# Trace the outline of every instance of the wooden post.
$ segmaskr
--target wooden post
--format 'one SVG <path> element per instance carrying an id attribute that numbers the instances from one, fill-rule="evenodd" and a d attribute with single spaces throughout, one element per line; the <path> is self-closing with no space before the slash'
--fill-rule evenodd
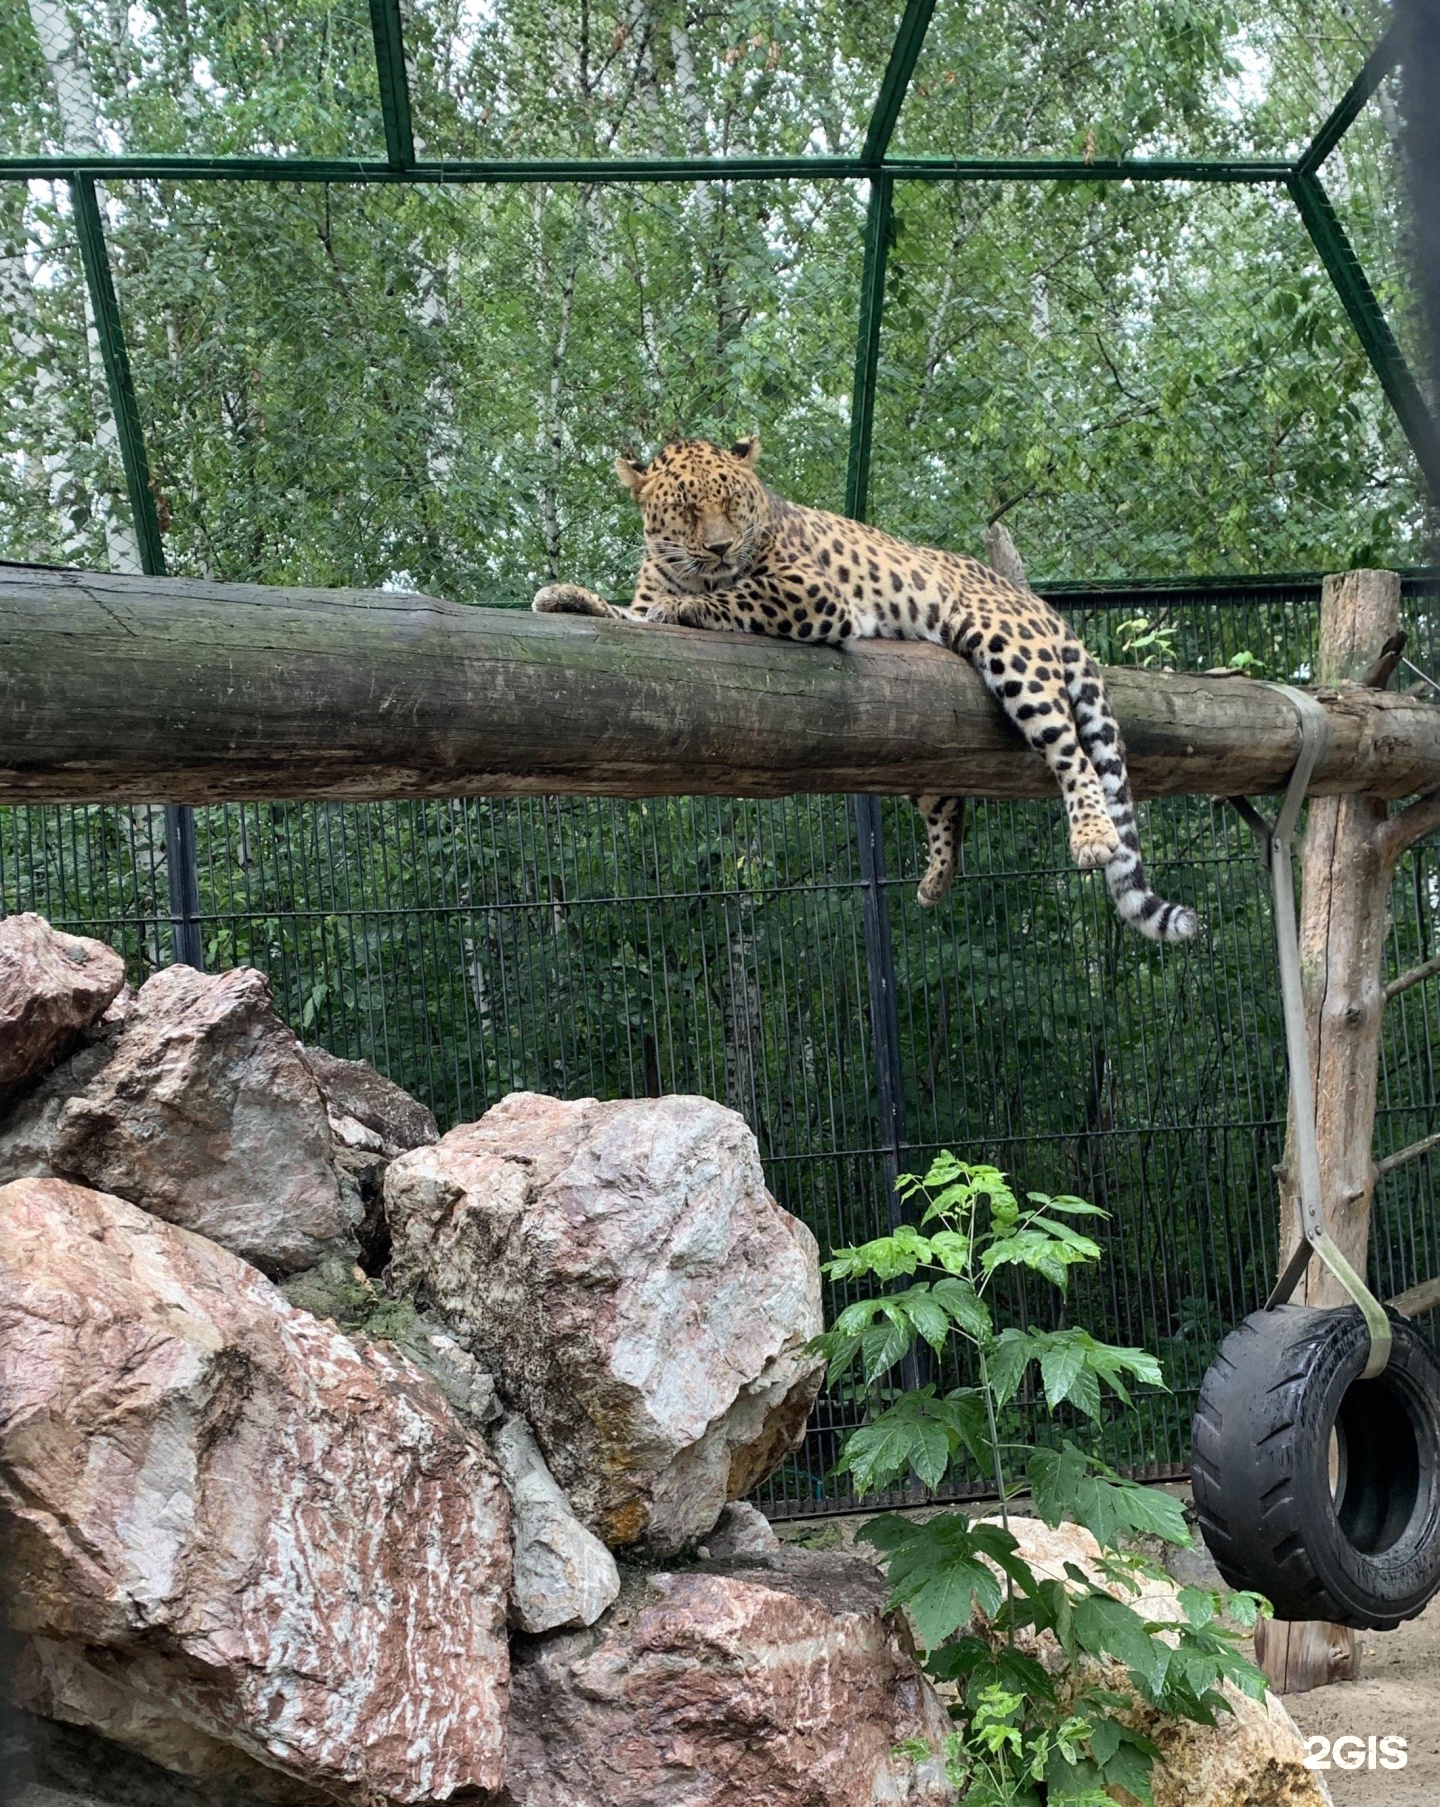
<path id="1" fill-rule="evenodd" d="M 1383 1010 L 1400 983 L 1387 989 L 1382 978 L 1390 886 L 1401 854 L 1440 820 L 1435 793 L 1389 818 L 1384 799 L 1361 792 L 1310 800 L 1301 857 L 1300 948 L 1326 1228 L 1357 1272 L 1366 1273 L 1371 1209 L 1378 1172 L 1372 1153 Z M 1316 678 L 1321 691 L 1387 683 L 1404 639 L 1399 632 L 1400 579 L 1393 572 L 1362 570 L 1324 579 Z M 1257 1628 L 1256 1656 L 1277 1693 L 1298 1692 L 1359 1675 L 1359 1640 L 1354 1630 L 1322 1622 L 1296 1622 Z M 1281 1180 L 1280 1265 L 1282 1272 L 1299 1238 L 1293 1117 L 1287 1127 L 1286 1154 Z M 1342 1287 L 1318 1260 L 1312 1260 L 1294 1302 L 1329 1309 L 1349 1302 Z"/>

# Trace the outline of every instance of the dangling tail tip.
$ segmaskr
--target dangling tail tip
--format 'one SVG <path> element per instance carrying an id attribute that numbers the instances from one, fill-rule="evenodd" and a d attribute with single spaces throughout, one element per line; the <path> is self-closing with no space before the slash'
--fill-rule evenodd
<path id="1" fill-rule="evenodd" d="M 1199 922 L 1197 914 L 1187 907 L 1170 905 L 1168 919 L 1163 922 L 1161 937 L 1165 942 L 1176 943 L 1191 939 L 1198 932 Z"/>

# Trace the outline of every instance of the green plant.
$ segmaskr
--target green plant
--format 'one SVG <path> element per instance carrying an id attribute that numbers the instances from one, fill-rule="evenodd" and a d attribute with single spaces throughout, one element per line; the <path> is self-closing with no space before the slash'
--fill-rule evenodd
<path id="1" fill-rule="evenodd" d="M 1176 654 L 1176 630 L 1174 626 L 1142 614 L 1117 623 L 1116 627 L 1125 659 L 1145 668 L 1172 664 Z"/>
<path id="2" fill-rule="evenodd" d="M 863 1494 L 915 1475 L 931 1489 L 967 1454 L 993 1482 L 1000 1503 L 998 1524 L 950 1510 L 921 1521 L 890 1514 L 873 1519 L 860 1533 L 882 1551 L 895 1605 L 908 1608 L 933 1677 L 957 1683 L 960 1729 L 947 1741 L 946 1761 L 966 1807 L 1105 1807 L 1117 1786 L 1146 1803 L 1158 1747 L 1136 1725 L 1158 1714 L 1210 1723 L 1228 1707 L 1219 1685 L 1226 1680 L 1259 1698 L 1264 1677 L 1238 1650 L 1238 1633 L 1220 1621 L 1220 1597 L 1200 1587 L 1179 1589 L 1180 1622 L 1154 1623 L 1128 1602 L 1163 1571 L 1126 1543 L 1141 1534 L 1181 1546 L 1190 1542 L 1179 1503 L 1125 1478 L 1065 1436 L 1056 1447 L 1029 1447 L 1025 1475 L 1035 1512 L 1050 1527 L 1069 1521 L 1090 1530 L 1102 1550 L 1093 1575 L 1067 1562 L 1064 1580 L 1037 1576 L 1010 1530 L 1008 1503 L 1017 1492 L 1010 1457 L 1020 1446 L 1002 1435 L 1006 1410 L 1035 1367 L 1050 1412 L 1067 1405 L 1098 1425 L 1106 1409 L 1133 1409 L 1130 1385 L 1163 1386 L 1160 1364 L 1144 1350 L 1102 1343 L 1081 1328 L 996 1328 L 986 1294 L 1002 1269 L 1028 1269 L 1065 1294 L 1071 1271 L 1100 1261 L 1101 1247 L 1070 1220 L 1107 1216 L 1080 1198 L 1029 1193 L 1022 1206 L 1000 1170 L 945 1154 L 923 1176 L 902 1176 L 901 1195 L 920 1206 L 920 1221 L 864 1245 L 837 1251 L 826 1270 L 834 1280 L 874 1278 L 891 1289 L 847 1307 L 812 1347 L 827 1357 L 832 1382 L 859 1365 L 877 1410 L 847 1441 L 838 1466 Z M 941 1364 L 968 1351 L 974 1384 L 898 1389 L 888 1377 L 921 1342 Z M 1239 1593 L 1224 1603 L 1231 1622 L 1250 1626 L 1265 1603 Z"/>

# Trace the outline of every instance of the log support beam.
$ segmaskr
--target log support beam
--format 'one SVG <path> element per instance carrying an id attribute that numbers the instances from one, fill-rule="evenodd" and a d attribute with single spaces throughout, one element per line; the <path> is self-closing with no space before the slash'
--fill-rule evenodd
<path id="1" fill-rule="evenodd" d="M 1023 745 L 966 661 L 924 643 L 873 642 L 845 651 L 799 647 L 766 638 L 464 607 L 415 595 L 277 588 L 0 565 L 0 802 L 206 804 L 251 798 L 361 800 L 494 794 L 725 795 L 868 792 L 1054 798 L 1053 782 L 1042 761 Z M 1253 795 L 1282 790 L 1300 748 L 1295 706 L 1274 688 L 1247 680 L 1111 668 L 1105 680 L 1127 741 L 1137 795 Z M 1310 790 L 1397 799 L 1440 789 L 1440 710 L 1428 700 L 1338 683 L 1320 690 L 1333 732 Z M 1378 805 L 1355 805 L 1378 832 Z M 1383 836 L 1373 860 L 1392 858 Z"/>

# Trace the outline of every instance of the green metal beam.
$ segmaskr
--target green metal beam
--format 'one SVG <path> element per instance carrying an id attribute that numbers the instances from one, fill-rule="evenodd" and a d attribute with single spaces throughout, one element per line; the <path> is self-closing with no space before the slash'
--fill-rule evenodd
<path id="1" fill-rule="evenodd" d="M 1277 161 L 1215 161 L 1176 159 L 1121 159 L 1086 161 L 1082 159 L 887 157 L 883 167 L 897 178 L 924 180 L 995 181 L 1172 182 L 1263 184 L 1285 182 L 1291 173 L 1290 165 Z"/>
<path id="2" fill-rule="evenodd" d="M 867 215 L 852 403 L 845 512 L 854 519 L 864 519 L 867 511 L 877 369 L 885 293 L 885 278 L 892 218 L 893 178 L 886 172 L 873 178 Z"/>
<path id="3" fill-rule="evenodd" d="M 420 161 L 402 169 L 374 159 L 63 155 L 0 158 L 0 180 L 215 180 L 344 183 L 401 182 L 447 184 L 596 182 L 643 183 L 713 180 L 855 180 L 874 176 L 877 168 L 858 157 L 742 157 L 643 159 L 547 159 L 472 161 Z M 889 158 L 879 167 L 905 180 L 1278 183 L 1289 180 L 1292 166 L 1274 161 L 1214 162 L 1174 159 L 1128 159 L 1088 162 L 1078 159 L 968 158 Z"/>
<path id="4" fill-rule="evenodd" d="M 1334 149 L 1367 102 L 1398 61 L 1400 52 L 1400 33 L 1398 21 L 1392 23 L 1378 41 L 1362 69 L 1332 112 L 1318 130 L 1312 142 L 1295 165 L 1297 174 L 1314 174 Z"/>
<path id="5" fill-rule="evenodd" d="M 370 13 L 389 168 L 402 172 L 414 164 L 415 158 L 410 101 L 403 46 L 402 25 L 398 0 L 370 0 Z"/>
<path id="6" fill-rule="evenodd" d="M 1317 175 L 1296 171 L 1288 185 L 1310 237 L 1404 431 L 1433 495 L 1440 501 L 1440 433 L 1389 326 L 1384 313 Z"/>
<path id="7" fill-rule="evenodd" d="M 862 162 L 873 168 L 884 160 L 937 0 L 908 0 L 883 78 L 862 151 Z"/>
<path id="8" fill-rule="evenodd" d="M 141 423 L 93 178 L 78 176 L 71 180 L 72 203 L 86 280 L 119 441 L 130 506 L 143 569 L 147 575 L 165 576 L 165 560 Z"/>

